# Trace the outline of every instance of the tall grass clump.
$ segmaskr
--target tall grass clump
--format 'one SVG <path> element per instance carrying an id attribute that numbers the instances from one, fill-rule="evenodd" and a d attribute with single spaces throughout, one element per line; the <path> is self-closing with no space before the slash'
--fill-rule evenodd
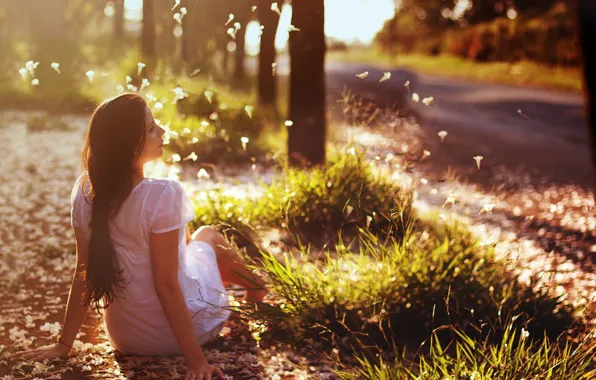
<path id="1" fill-rule="evenodd" d="M 498 340 L 506 331 L 505 321 L 516 315 L 516 327 L 524 327 L 532 337 L 546 336 L 554 338 L 566 331 L 574 322 L 574 310 L 545 290 L 522 284 L 508 270 L 506 263 L 496 257 L 491 247 L 483 246 L 462 225 L 431 220 L 418 220 L 402 239 L 391 236 L 378 236 L 360 227 L 358 250 L 340 240 L 333 250 L 327 250 L 322 263 L 310 262 L 308 249 L 299 257 L 288 255 L 282 260 L 269 253 L 263 253 L 263 269 L 271 280 L 271 289 L 284 300 L 277 328 L 302 337 L 326 341 L 344 348 L 375 345 L 388 346 L 393 341 L 417 345 L 440 326 L 456 326 L 472 336 L 478 336 L 483 329 L 490 326 L 492 333 L 491 340 Z M 437 334 L 444 339 L 452 337 L 445 332 Z"/>
<path id="2" fill-rule="evenodd" d="M 394 350 L 392 359 L 386 360 L 381 353 L 378 359 L 372 359 L 359 355 L 357 369 L 350 371 L 336 371 L 342 380 L 401 380 L 405 379 L 424 380 L 464 379 L 468 380 L 521 379 L 561 380 L 584 380 L 596 378 L 596 373 L 593 364 L 596 359 L 596 342 L 588 335 L 578 343 L 571 343 L 562 339 L 552 342 L 547 339 L 531 340 L 526 330 L 516 328 L 512 318 L 506 325 L 500 341 L 495 343 L 474 339 L 458 328 L 450 328 L 455 337 L 448 345 L 442 344 L 436 333 L 431 334 L 429 353 L 419 353 L 412 359 L 408 359 L 403 351 Z"/>
<path id="3" fill-rule="evenodd" d="M 411 216 L 411 193 L 376 171 L 360 152 L 353 151 L 348 154 L 332 153 L 325 165 L 307 170 L 289 167 L 286 163 L 282 163 L 281 174 L 269 184 L 263 181 L 246 196 L 240 197 L 228 194 L 226 188 L 203 192 L 196 200 L 197 224 L 224 224 L 240 230 L 245 229 L 263 230 L 280 228 L 288 231 L 292 234 L 313 241 L 336 235 L 338 231 L 354 231 L 358 227 L 364 227 L 372 231 L 384 231 L 388 233 L 396 224 L 390 221 L 399 220 L 407 221 Z M 403 229 L 391 232 L 398 235 L 404 233 Z M 399 223 L 401 227 L 407 223 Z"/>

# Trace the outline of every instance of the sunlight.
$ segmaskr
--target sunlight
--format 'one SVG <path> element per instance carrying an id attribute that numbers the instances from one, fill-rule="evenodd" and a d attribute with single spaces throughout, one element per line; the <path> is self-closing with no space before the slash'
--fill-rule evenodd
<path id="1" fill-rule="evenodd" d="M 325 0 L 326 13 L 325 22 L 325 30 L 327 36 L 346 42 L 359 42 L 365 44 L 371 43 L 375 35 L 382 27 L 384 22 L 393 17 L 395 8 L 395 0 Z M 291 23 L 291 6 L 285 4 L 281 9 L 280 22 L 276 37 L 276 46 L 278 50 L 283 50 L 287 45 L 287 41 L 289 36 L 288 29 Z M 246 47 L 248 54 L 254 55 L 258 54 L 259 38 L 259 22 L 252 21 L 247 25 L 246 42 Z M 142 17 L 142 0 L 125 0 L 126 16 L 129 20 L 140 21 Z"/>

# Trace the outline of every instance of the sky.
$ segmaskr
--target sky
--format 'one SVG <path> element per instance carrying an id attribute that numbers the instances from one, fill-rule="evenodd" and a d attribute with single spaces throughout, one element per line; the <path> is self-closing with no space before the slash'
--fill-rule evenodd
<path id="1" fill-rule="evenodd" d="M 395 0 L 325 0 L 325 29 L 327 37 L 333 37 L 346 42 L 358 41 L 366 44 L 371 42 L 376 32 L 380 30 L 386 20 L 393 17 Z M 278 48 L 283 48 L 287 41 L 287 28 L 291 22 L 291 7 L 283 6 L 276 44 Z M 253 23 L 247 26 L 247 49 L 249 50 L 258 44 L 258 23 Z M 142 0 L 124 0 L 129 13 L 138 13 L 142 6 Z M 171 0 L 173 6 L 175 0 Z"/>

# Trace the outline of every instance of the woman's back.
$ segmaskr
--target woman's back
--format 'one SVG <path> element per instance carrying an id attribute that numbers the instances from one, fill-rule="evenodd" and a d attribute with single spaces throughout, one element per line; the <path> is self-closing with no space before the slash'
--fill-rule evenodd
<path id="1" fill-rule="evenodd" d="M 150 233 L 162 233 L 179 229 L 178 248 L 178 278 L 193 319 L 195 335 L 199 340 L 206 341 L 215 335 L 230 312 L 209 305 L 227 305 L 227 297 L 219 276 L 215 276 L 209 268 L 216 264 L 214 251 L 207 243 L 199 246 L 203 252 L 187 258 L 185 239 L 185 225 L 195 217 L 193 208 L 182 186 L 174 180 L 145 178 L 135 186 L 115 216 L 109 223 L 110 238 L 117 254 L 118 263 L 126 282 L 121 298 L 116 299 L 107 307 L 105 315 L 106 329 L 111 342 L 118 350 L 135 353 L 167 355 L 180 353 L 176 340 L 170 328 L 155 290 L 151 262 Z M 85 199 L 81 187 L 84 172 L 76 182 L 71 197 L 73 226 L 82 226 L 88 242 L 91 235 L 90 223 L 92 205 L 90 199 Z"/>

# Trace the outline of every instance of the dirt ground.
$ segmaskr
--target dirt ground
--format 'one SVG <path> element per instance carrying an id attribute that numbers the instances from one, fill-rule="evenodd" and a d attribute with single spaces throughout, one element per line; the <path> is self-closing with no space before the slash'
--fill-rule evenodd
<path id="1" fill-rule="evenodd" d="M 55 340 L 60 330 L 74 264 L 74 238 L 70 224 L 70 190 L 79 173 L 79 156 L 87 121 L 86 117 L 63 117 L 73 130 L 29 131 L 26 124 L 32 114 L 4 113 L 0 115 L 0 136 L 4 152 L 0 168 L 0 378 L 80 379 L 101 378 L 182 378 L 183 358 L 156 358 L 119 355 L 107 342 L 100 315 L 89 313 L 69 360 L 52 363 L 12 363 L 9 359 L 11 352 Z M 579 186 L 555 186 L 528 176 L 495 167 L 485 176 L 490 179 L 480 184 L 460 182 L 457 174 L 433 170 L 431 154 L 405 177 L 396 174 L 396 179 L 415 185 L 417 196 L 416 207 L 422 211 L 438 210 L 447 218 L 452 214 L 468 219 L 485 244 L 494 244 L 500 253 L 511 260 L 512 267 L 525 279 L 531 273 L 542 273 L 545 282 L 577 304 L 584 307 L 587 318 L 594 319 L 593 299 L 596 292 L 595 256 L 596 252 L 596 218 L 593 193 Z M 286 345 L 269 342 L 259 344 L 252 336 L 250 326 L 231 320 L 218 339 L 205 348 L 208 360 L 234 379 L 286 379 L 333 378 L 331 360 L 328 355 L 311 350 L 296 351 Z M 396 143 L 386 134 L 356 129 L 350 133 L 364 146 L 368 146 L 373 160 L 377 154 L 380 165 L 389 165 L 386 154 L 396 151 Z M 196 186 L 196 174 L 186 176 L 189 187 Z M 456 202 L 446 202 L 450 198 Z"/>

